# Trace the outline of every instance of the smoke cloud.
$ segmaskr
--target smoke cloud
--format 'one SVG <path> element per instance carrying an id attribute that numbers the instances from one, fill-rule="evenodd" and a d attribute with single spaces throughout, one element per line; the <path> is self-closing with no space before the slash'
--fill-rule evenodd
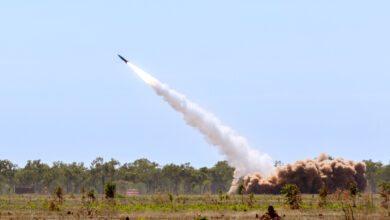
<path id="1" fill-rule="evenodd" d="M 240 179 L 231 189 L 232 192 L 237 192 L 239 182 L 244 184 L 246 193 L 259 193 L 275 194 L 280 193 L 282 186 L 286 184 L 296 184 L 300 189 L 302 193 L 317 193 L 324 183 L 330 191 L 333 192 L 339 188 L 343 190 L 348 188 L 350 183 L 355 181 L 360 191 L 364 191 L 367 185 L 367 181 L 365 175 L 366 167 L 364 163 L 350 160 L 345 160 L 341 158 L 330 160 L 328 156 L 323 153 L 316 159 L 299 160 L 292 164 L 288 164 L 285 166 L 277 167 L 276 171 L 266 178 L 261 173 L 256 173 L 252 175 L 248 175 Z"/>
<path id="2" fill-rule="evenodd" d="M 153 88 L 158 95 L 163 97 L 164 100 L 175 110 L 181 113 L 187 124 L 197 129 L 201 133 L 211 145 L 218 147 L 220 153 L 225 156 L 229 164 L 235 168 L 234 176 L 236 181 L 240 177 L 248 174 L 258 172 L 265 176 L 268 175 L 273 168 L 272 159 L 266 154 L 260 154 L 260 152 L 252 148 L 244 137 L 237 135 L 233 129 L 227 126 L 222 124 L 218 118 L 212 114 L 206 111 L 196 104 L 187 99 L 185 96 L 169 88 L 167 85 L 160 82 L 158 80 L 131 63 L 127 62 L 128 65 L 135 71 L 137 75 Z"/>

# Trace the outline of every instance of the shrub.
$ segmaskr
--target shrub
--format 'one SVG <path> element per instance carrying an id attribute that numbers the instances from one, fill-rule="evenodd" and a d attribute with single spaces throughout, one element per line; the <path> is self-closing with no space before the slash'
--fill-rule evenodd
<path id="1" fill-rule="evenodd" d="M 89 198 L 90 202 L 94 202 L 96 198 L 95 195 L 94 189 L 92 189 L 87 192 L 87 197 Z"/>
<path id="2" fill-rule="evenodd" d="M 253 207 L 254 199 L 254 193 L 252 193 L 254 192 L 250 193 L 248 200 L 248 202 L 247 202 L 249 207 L 253 208 L 251 207 Z"/>
<path id="3" fill-rule="evenodd" d="M 222 190 L 219 190 L 218 193 L 220 201 L 222 201 L 224 199 Z"/>
<path id="4" fill-rule="evenodd" d="M 291 209 L 299 209 L 300 204 L 302 201 L 301 194 L 299 188 L 296 184 L 286 184 L 286 185 L 282 187 L 281 193 L 283 193 L 287 204 L 289 205 Z"/>
<path id="5" fill-rule="evenodd" d="M 172 194 L 170 193 L 168 193 L 168 197 L 171 203 L 172 203 L 174 199 Z"/>
<path id="6" fill-rule="evenodd" d="M 55 192 L 55 194 L 60 204 L 61 202 L 62 204 L 63 198 L 63 191 L 61 187 L 59 186 L 57 186 Z"/>
<path id="7" fill-rule="evenodd" d="M 59 211 L 59 207 L 52 199 L 49 204 L 49 209 L 52 211 Z"/>
<path id="8" fill-rule="evenodd" d="M 86 191 L 84 186 L 82 186 L 81 189 L 81 199 L 82 203 L 84 203 L 85 197 L 85 193 Z"/>
<path id="9" fill-rule="evenodd" d="M 358 188 L 356 183 L 355 182 L 351 182 L 353 183 L 350 183 L 349 189 L 350 195 L 352 198 L 353 203 L 353 207 L 356 207 L 356 196 L 358 193 Z"/>
<path id="10" fill-rule="evenodd" d="M 113 199 L 115 198 L 116 190 L 116 184 L 112 182 L 110 182 L 106 184 L 104 188 L 105 198 L 108 199 Z"/>
<path id="11" fill-rule="evenodd" d="M 238 189 L 238 194 L 242 195 L 242 193 L 243 195 L 245 191 L 245 187 L 244 184 L 239 184 Z"/>
<path id="12" fill-rule="evenodd" d="M 389 203 L 390 191 L 390 182 L 382 180 L 378 185 L 379 189 L 380 187 L 380 191 L 379 193 L 384 200 L 381 204 L 383 207 L 388 208 Z"/>
<path id="13" fill-rule="evenodd" d="M 123 195 L 121 194 L 120 194 L 116 194 L 116 198 L 121 199 L 127 198 Z"/>
<path id="14" fill-rule="evenodd" d="M 326 186 L 325 183 L 319 190 L 319 195 L 320 199 L 319 206 L 326 205 L 326 200 L 329 193 L 329 191 Z"/>

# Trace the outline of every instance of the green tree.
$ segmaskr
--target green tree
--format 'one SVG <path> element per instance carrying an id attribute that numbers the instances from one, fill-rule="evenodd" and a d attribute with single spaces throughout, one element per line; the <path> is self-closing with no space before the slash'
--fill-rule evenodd
<path id="1" fill-rule="evenodd" d="M 17 171 L 17 166 L 10 161 L 8 160 L 0 160 L 0 184 L 3 185 L 9 185 L 10 187 L 14 187 L 15 183 L 15 175 Z M 2 192 L 3 190 L 4 189 L 0 189 Z"/>
<path id="2" fill-rule="evenodd" d="M 62 187 L 64 193 L 79 193 L 82 185 L 99 193 L 104 193 L 104 187 L 107 182 L 121 182 L 121 190 L 124 191 L 131 187 L 138 188 L 140 192 L 147 193 L 151 193 L 157 190 L 165 192 L 178 193 L 203 193 L 207 192 L 216 193 L 220 190 L 226 192 L 230 187 L 233 177 L 234 168 L 230 167 L 226 161 L 221 161 L 217 163 L 211 168 L 204 167 L 196 169 L 188 163 L 180 164 L 182 165 L 168 164 L 161 168 L 157 163 L 148 160 L 144 158 L 127 163 L 121 166 L 117 160 L 112 159 L 106 162 L 101 157 L 97 157 L 88 168 L 82 163 L 66 163 L 59 161 L 54 162 L 51 166 L 41 162 L 40 160 L 28 161 L 24 168 L 19 168 L 11 162 L 7 160 L 0 160 L 0 192 L 6 192 L 8 185 L 12 188 L 15 186 L 33 187 L 36 192 L 48 191 L 51 192 L 55 191 L 57 186 Z"/>
<path id="3" fill-rule="evenodd" d="M 390 164 L 389 164 L 385 166 L 379 171 L 380 179 L 381 180 L 390 181 Z"/>
<path id="4" fill-rule="evenodd" d="M 210 172 L 208 168 L 206 167 L 202 167 L 198 170 L 197 175 L 197 179 L 199 186 L 199 192 L 197 192 L 201 194 L 207 192 L 210 190 L 211 181 L 210 180 Z"/>
<path id="5" fill-rule="evenodd" d="M 104 159 L 101 157 L 99 157 L 92 161 L 92 162 L 90 166 L 90 174 L 88 180 L 89 185 L 94 188 L 98 190 L 98 192 L 103 192 L 103 188 L 105 184 L 105 177 L 103 165 L 104 163 Z"/>
<path id="6" fill-rule="evenodd" d="M 363 160 L 363 161 L 366 165 L 366 177 L 368 182 L 368 186 L 369 188 L 372 192 L 376 192 L 377 190 L 377 185 L 381 178 L 381 176 L 380 172 L 383 168 L 383 166 L 382 162 L 378 161 L 379 162 L 375 162 L 370 159 L 368 160 Z"/>
<path id="7" fill-rule="evenodd" d="M 185 163 L 180 166 L 181 171 L 180 175 L 182 184 L 182 192 L 185 193 L 191 193 L 193 187 L 196 183 L 196 177 L 195 170 L 189 163 Z"/>
<path id="8" fill-rule="evenodd" d="M 73 192 L 73 193 L 77 193 L 80 188 L 81 188 L 82 184 L 86 178 L 86 168 L 85 168 L 83 163 L 78 163 L 74 162 L 70 164 L 61 163 L 60 166 L 63 172 L 63 173 L 65 180 L 66 190 L 68 193 Z"/>
<path id="9" fill-rule="evenodd" d="M 233 178 L 234 168 L 230 167 L 227 162 L 228 161 L 219 161 L 218 163 L 214 165 L 215 166 L 210 169 L 211 181 L 211 187 L 212 193 L 217 194 L 218 190 L 222 190 L 223 192 L 227 192 L 229 189 Z"/>
<path id="10" fill-rule="evenodd" d="M 15 177 L 18 184 L 24 186 L 31 186 L 33 187 L 35 191 L 42 192 L 43 188 L 43 186 L 48 185 L 54 180 L 54 179 L 50 172 L 50 167 L 46 164 L 40 162 L 42 161 L 38 160 L 33 160 L 35 161 L 28 160 L 27 163 L 23 169 L 16 173 Z"/>
<path id="11" fill-rule="evenodd" d="M 99 192 L 103 192 L 107 179 L 109 181 L 114 181 L 116 173 L 116 168 L 121 164 L 116 160 L 112 159 L 108 162 L 104 162 L 104 160 L 102 157 L 98 157 L 91 163 L 90 170 L 89 185 L 95 187 Z"/>
<path id="12" fill-rule="evenodd" d="M 150 162 L 149 160 L 145 159 L 137 159 L 132 165 L 134 166 L 136 175 L 136 182 L 141 182 L 145 184 L 147 189 L 147 193 L 152 193 L 155 189 L 157 184 L 159 181 L 160 177 L 161 169 L 158 169 L 158 164 L 154 162 Z"/>
<path id="13" fill-rule="evenodd" d="M 168 164 L 163 167 L 161 173 L 163 178 L 163 182 L 165 182 L 165 187 L 163 187 L 166 191 L 171 192 L 176 192 L 178 191 L 181 180 L 180 177 L 181 174 L 181 170 L 180 166 L 173 164 Z"/>

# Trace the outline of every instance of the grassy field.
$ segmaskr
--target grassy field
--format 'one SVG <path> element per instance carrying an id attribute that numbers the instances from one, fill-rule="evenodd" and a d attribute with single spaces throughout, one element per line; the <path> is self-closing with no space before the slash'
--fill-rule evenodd
<path id="1" fill-rule="evenodd" d="M 219 195 L 172 195 L 159 193 L 152 195 L 145 195 L 130 197 L 119 196 L 113 201 L 106 200 L 102 195 L 98 195 L 93 202 L 86 198 L 82 200 L 81 195 L 65 195 L 62 203 L 52 195 L 4 195 L 0 197 L 0 219 L 115 219 L 155 219 L 201 219 L 205 217 L 209 219 L 256 219 L 256 215 L 261 216 L 266 212 L 269 205 L 273 205 L 278 214 L 285 219 L 346 219 L 346 215 L 355 219 L 390 219 L 389 209 L 382 208 L 380 204 L 382 200 L 378 195 L 366 194 L 360 194 L 356 199 L 356 207 L 352 207 L 351 199 L 333 195 L 328 197 L 327 204 L 320 207 L 318 195 L 303 195 L 301 207 L 296 210 L 291 210 L 285 203 L 282 195 L 246 195 L 242 196 L 238 195 L 233 196 Z"/>

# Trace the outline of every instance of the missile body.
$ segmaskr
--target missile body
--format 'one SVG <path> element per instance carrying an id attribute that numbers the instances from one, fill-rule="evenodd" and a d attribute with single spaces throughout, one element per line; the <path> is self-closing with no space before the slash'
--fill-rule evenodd
<path id="1" fill-rule="evenodd" d="M 118 54 L 119 58 L 125 62 L 126 64 L 128 62 L 125 58 Z"/>

